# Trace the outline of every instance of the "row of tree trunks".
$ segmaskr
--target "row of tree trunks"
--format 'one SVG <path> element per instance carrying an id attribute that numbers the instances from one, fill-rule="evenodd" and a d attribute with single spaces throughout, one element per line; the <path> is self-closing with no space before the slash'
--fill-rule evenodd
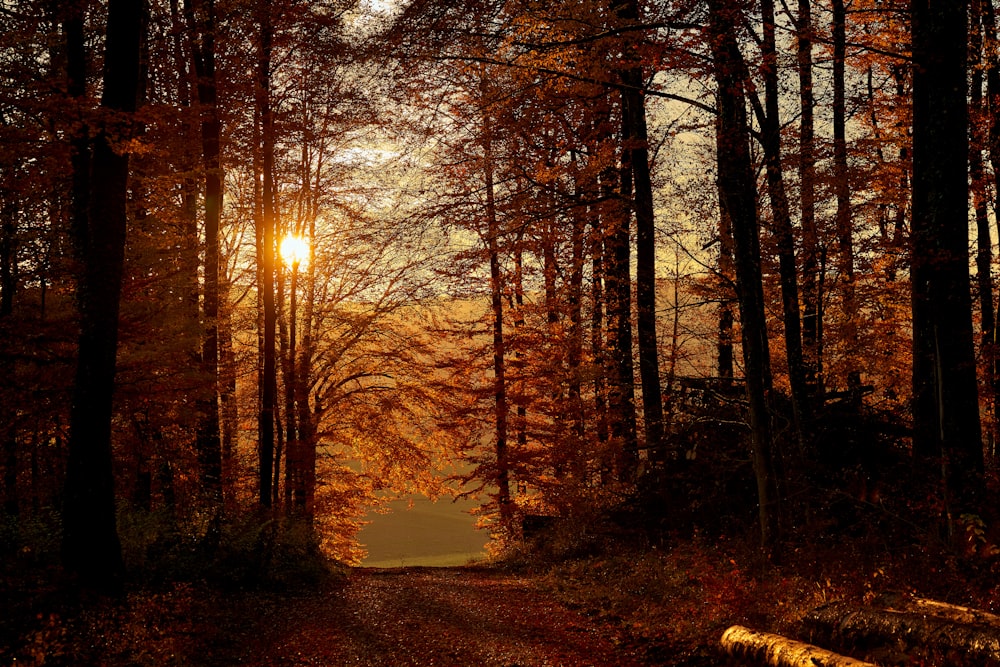
<path id="1" fill-rule="evenodd" d="M 780 635 L 755 631 L 742 626 L 732 626 L 723 633 L 720 643 L 724 651 L 731 657 L 773 667 L 874 667 L 873 663 L 866 662 L 832 652 L 814 645 L 789 639 Z"/>
<path id="2" fill-rule="evenodd" d="M 903 611 L 862 607 L 840 602 L 825 605 L 814 610 L 805 617 L 804 622 L 817 640 L 839 644 L 894 647 L 908 653 L 926 650 L 952 655 L 952 660 L 963 659 L 969 664 L 1000 660 L 1000 627 L 982 622 L 990 614 L 977 617 L 975 610 L 933 602 L 920 600 L 902 605 Z"/>

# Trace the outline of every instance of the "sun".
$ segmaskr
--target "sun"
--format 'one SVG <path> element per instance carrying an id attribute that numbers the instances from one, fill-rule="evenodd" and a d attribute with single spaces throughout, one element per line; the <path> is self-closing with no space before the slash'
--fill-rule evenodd
<path id="1" fill-rule="evenodd" d="M 310 246 L 308 240 L 303 236 L 292 234 L 286 234 L 281 241 L 279 251 L 282 259 L 285 264 L 289 266 L 304 265 L 308 263 L 310 255 Z"/>

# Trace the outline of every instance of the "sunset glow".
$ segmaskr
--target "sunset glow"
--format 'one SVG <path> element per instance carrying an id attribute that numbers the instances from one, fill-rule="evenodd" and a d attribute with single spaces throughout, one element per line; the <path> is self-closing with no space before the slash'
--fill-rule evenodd
<path id="1" fill-rule="evenodd" d="M 303 265 L 308 264 L 310 253 L 310 246 L 308 240 L 302 236 L 291 234 L 286 234 L 281 241 L 279 250 L 283 262 L 288 266 Z"/>

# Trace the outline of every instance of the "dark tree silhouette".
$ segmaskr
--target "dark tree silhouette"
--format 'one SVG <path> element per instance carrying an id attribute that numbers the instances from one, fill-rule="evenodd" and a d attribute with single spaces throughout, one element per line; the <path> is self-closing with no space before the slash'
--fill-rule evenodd
<path id="1" fill-rule="evenodd" d="M 102 101 L 104 126 L 97 131 L 93 146 L 85 228 L 78 229 L 82 267 L 78 291 L 81 320 L 78 366 L 74 386 L 64 503 L 62 552 L 64 565 L 85 586 L 114 591 L 120 587 L 123 568 L 120 543 L 117 535 L 111 449 L 112 399 L 114 389 L 120 300 L 127 222 L 129 155 L 114 148 L 130 130 L 128 121 L 137 106 L 141 36 L 144 8 L 142 0 L 112 0 L 108 7 Z M 71 56 L 79 57 L 83 52 L 76 40 L 83 31 L 67 31 Z"/>
<path id="2" fill-rule="evenodd" d="M 923 457 L 943 461 L 950 533 L 953 526 L 950 520 L 959 513 L 977 512 L 982 490 L 983 459 L 973 336 L 968 243 L 968 127 L 966 93 L 967 52 L 966 1 L 941 3 L 915 0 L 911 3 L 914 65 L 913 96 L 912 282 L 914 451 Z"/>

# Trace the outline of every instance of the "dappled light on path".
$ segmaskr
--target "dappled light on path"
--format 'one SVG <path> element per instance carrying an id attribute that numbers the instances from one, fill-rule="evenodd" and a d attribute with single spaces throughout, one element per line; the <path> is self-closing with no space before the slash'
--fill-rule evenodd
<path id="1" fill-rule="evenodd" d="M 480 568 L 409 568 L 401 569 L 360 569 L 353 571 L 344 591 L 324 598 L 312 597 L 297 601 L 275 617 L 281 620 L 257 641 L 243 664 L 278 665 L 567 665 L 627 665 L 642 664 L 621 647 L 615 631 L 554 601 L 517 576 Z"/>

